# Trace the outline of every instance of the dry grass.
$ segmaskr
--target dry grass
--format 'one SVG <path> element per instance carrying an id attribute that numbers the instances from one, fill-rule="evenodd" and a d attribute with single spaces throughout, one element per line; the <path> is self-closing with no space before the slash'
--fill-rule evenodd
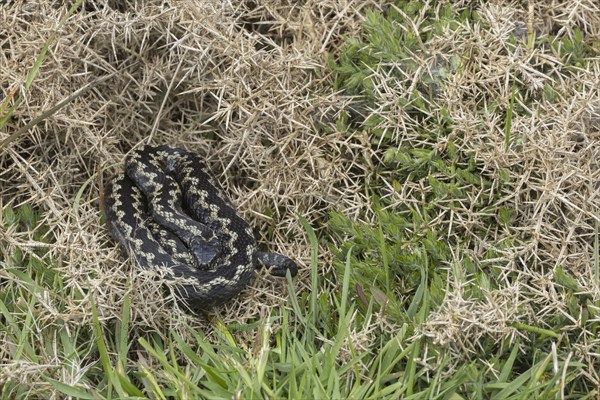
<path id="1" fill-rule="evenodd" d="M 41 301 L 40 324 L 50 324 L 58 317 L 75 324 L 90 323 L 92 294 L 102 320 L 118 320 L 125 292 L 131 292 L 134 329 L 159 331 L 196 322 L 167 302 L 121 258 L 101 221 L 99 170 L 107 177 L 120 167 L 126 152 L 143 141 L 183 146 L 201 152 L 239 210 L 261 234 L 260 242 L 307 265 L 310 252 L 305 233 L 297 220 L 300 213 L 318 230 L 324 225 L 326 212 L 333 209 L 355 218 L 368 206 L 370 194 L 363 191 L 382 155 L 363 136 L 335 130 L 335 120 L 353 99 L 331 91 L 325 57 L 338 51 L 344 35 L 359 34 L 365 7 L 382 7 L 381 1 L 145 1 L 89 1 L 56 32 L 57 25 L 66 12 L 60 1 L 16 1 L 0 7 L 0 24 L 8 33 L 1 36 L 0 73 L 3 97 L 25 97 L 0 134 L 0 142 L 76 90 L 102 77 L 108 77 L 0 151 L 1 206 L 28 203 L 45 211 L 43 219 L 57 239 L 47 256 L 64 261 L 56 267 L 65 275 L 68 286 L 81 293 L 83 300 L 69 302 L 69 309 L 58 315 L 51 301 Z M 393 133 L 398 142 L 420 142 L 419 121 L 398 104 L 398 98 L 409 99 L 424 70 L 432 74 L 458 54 L 465 66 L 457 74 L 446 76 L 431 113 L 446 109 L 453 121 L 455 134 L 440 139 L 436 146 L 443 150 L 448 139 L 460 143 L 462 152 L 473 154 L 489 177 L 507 171 L 514 187 L 498 204 L 515 210 L 518 235 L 497 261 L 508 273 L 517 271 L 520 279 L 490 293 L 487 302 L 473 303 L 460 297 L 460 287 L 472 282 L 452 276 L 449 285 L 455 287 L 441 310 L 428 318 L 424 333 L 443 343 L 456 343 L 468 353 L 476 347 L 476 339 L 486 333 L 503 337 L 516 333 L 506 323 L 517 319 L 542 325 L 546 317 L 563 311 L 565 299 L 552 288 L 553 273 L 559 264 L 577 276 L 579 284 L 594 300 L 600 299 L 600 285 L 593 273 L 593 237 L 600 220 L 600 61 L 595 59 L 571 68 L 565 76 L 559 58 L 548 49 L 521 46 L 519 51 L 506 51 L 509 33 L 572 36 L 577 25 L 593 43 L 600 44 L 600 11 L 593 1 L 536 2 L 500 1 L 481 2 L 478 13 L 490 30 L 482 30 L 480 25 L 464 25 L 451 34 L 437 36 L 426 50 L 413 56 L 416 67 L 400 84 L 376 69 L 371 77 L 383 102 L 369 113 L 382 117 L 381 127 Z M 219 312 L 226 321 L 244 320 L 247 316 L 264 314 L 285 295 L 285 285 L 264 277 L 240 299 Z M 527 116 L 513 115 L 510 147 L 505 146 L 504 132 L 498 130 L 498 111 L 510 108 L 513 79 L 521 83 L 532 99 L 547 85 L 556 91 L 557 102 L 534 102 Z M 482 225 L 482 218 L 465 208 L 454 212 L 451 225 L 467 233 Z M 48 36 L 57 35 L 32 86 L 25 92 L 23 84 Z M 393 201 L 418 204 L 422 192 L 432 189 L 415 184 L 390 195 Z M 3 232 L 1 238 L 8 248 L 31 249 L 38 245 L 27 236 Z M 481 242 L 470 257 L 485 264 L 484 250 L 507 238 L 508 233 L 498 230 L 492 242 Z M 309 291 L 307 269 L 301 268 L 297 291 Z M 319 266 L 326 274 L 331 268 L 326 249 Z M 542 313 L 531 313 L 530 303 L 543 304 Z M 404 29 L 419 31 L 421 20 Z M 470 2 L 455 2 L 456 10 Z M 490 108 L 482 114 L 482 102 Z"/>
<path id="2" fill-rule="evenodd" d="M 564 2 L 560 5 L 537 6 L 530 10 L 499 2 L 481 6 L 480 16 L 494 28 L 488 32 L 464 25 L 458 32 L 473 39 L 469 42 L 458 43 L 450 38 L 440 38 L 436 44 L 442 49 L 452 49 L 453 54 L 477 54 L 463 73 L 453 76 L 442 96 L 441 105 L 448 110 L 454 121 L 454 130 L 462 135 L 463 150 L 473 153 L 488 174 L 494 176 L 505 170 L 513 183 L 511 193 L 505 193 L 497 204 L 516 211 L 516 237 L 506 232 L 498 232 L 491 242 L 480 244 L 481 250 L 475 257 L 479 262 L 504 266 L 507 276 L 506 287 L 490 294 L 489 302 L 478 307 L 470 304 L 453 304 L 457 299 L 449 299 L 448 308 L 431 320 L 432 326 L 447 318 L 447 311 L 459 316 L 457 324 L 448 324 L 449 329 L 486 331 L 498 329 L 508 322 L 521 319 L 541 326 L 566 307 L 564 296 L 555 292 L 553 286 L 555 269 L 561 265 L 576 275 L 582 291 L 600 300 L 600 282 L 594 272 L 594 232 L 600 223 L 600 59 L 592 59 L 579 66 L 564 68 L 558 57 L 547 49 L 520 47 L 518 51 L 507 51 L 506 42 L 509 34 L 519 27 L 528 27 L 532 21 L 536 37 L 542 38 L 552 33 L 573 38 L 575 26 L 583 26 L 589 43 L 600 38 L 600 9 L 591 2 Z M 498 130 L 498 118 L 502 113 L 491 109 L 505 110 L 509 108 L 514 88 L 507 83 L 515 79 L 524 86 L 523 94 L 530 98 L 539 98 L 546 85 L 558 94 L 555 102 L 533 101 L 521 115 L 515 114 L 512 119 L 511 146 L 506 147 L 504 132 Z M 485 261 L 485 248 L 507 239 L 515 244 L 506 249 L 499 259 Z M 478 216 L 466 214 L 456 216 L 455 223 L 473 229 L 478 223 Z M 542 306 L 542 313 L 531 314 L 531 303 Z M 511 282 L 507 275 L 515 272 L 520 276 L 518 282 Z M 481 113 L 482 103 L 490 106 L 489 113 Z M 501 329 L 503 336 L 511 330 Z"/>
<path id="3" fill-rule="evenodd" d="M 331 123 L 344 98 L 326 93 L 318 76 L 328 51 L 339 46 L 342 34 L 358 32 L 361 9 L 369 5 L 325 3 L 288 5 L 283 2 L 266 2 L 255 7 L 252 2 L 174 2 L 169 6 L 160 2 L 124 2 L 88 2 L 59 32 L 30 90 L 5 129 L 2 139 L 78 89 L 100 77 L 110 76 L 7 147 L 2 152 L 3 187 L 2 202 L 16 206 L 24 201 L 46 211 L 45 222 L 51 226 L 57 239 L 51 256 L 69 260 L 60 268 L 84 294 L 92 287 L 102 315 L 115 317 L 121 306 L 129 266 L 122 261 L 100 221 L 98 169 L 102 168 L 107 176 L 120 167 L 126 151 L 141 142 L 166 143 L 188 147 L 202 153 L 241 212 L 263 234 L 260 241 L 302 262 L 309 260 L 305 236 L 296 219 L 299 212 L 316 225 L 333 203 L 348 208 L 361 201 L 361 194 L 353 193 L 354 185 L 339 185 L 352 161 L 341 158 L 345 152 L 355 153 L 341 133 L 320 135 L 314 124 Z M 22 84 L 49 33 L 53 31 L 66 11 L 58 2 L 16 2 L 0 10 L 2 22 L 12 32 L 5 42 L 1 65 L 5 94 Z M 258 313 L 263 304 L 278 303 L 283 285 L 266 279 L 260 281 L 243 303 L 231 305 L 226 313 L 233 319 Z M 160 303 L 134 300 L 137 317 L 160 314 Z M 89 315 L 89 304 L 85 301 L 73 305 L 73 314 Z M 87 186 L 75 212 L 75 196 L 91 176 L 93 181 Z M 28 241 L 11 238 L 13 245 L 27 248 Z"/>

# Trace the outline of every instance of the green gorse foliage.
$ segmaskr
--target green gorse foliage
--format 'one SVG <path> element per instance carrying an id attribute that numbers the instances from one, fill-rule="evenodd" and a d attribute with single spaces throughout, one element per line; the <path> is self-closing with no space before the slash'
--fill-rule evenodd
<path id="1" fill-rule="evenodd" d="M 504 252 L 528 242 L 518 231 L 518 213 L 501 199 L 513 191 L 514 180 L 509 170 L 484 171 L 475 154 L 462 151 L 465 137 L 455 126 L 450 113 L 437 103 L 437 96 L 449 74 L 465 73 L 467 59 L 464 54 L 453 54 L 434 64 L 434 68 L 420 68 L 415 59 L 426 58 L 435 34 L 453 32 L 459 36 L 461 25 L 481 23 L 477 11 L 466 10 L 456 16 L 449 5 L 440 5 L 435 16 L 421 2 L 400 1 L 389 7 L 386 13 L 367 12 L 363 39 L 349 38 L 338 60 L 329 62 L 336 74 L 336 89 L 344 91 L 356 99 L 337 124 L 351 136 L 357 131 L 368 132 L 375 154 L 379 155 L 374 179 L 367 189 L 372 193 L 370 210 L 363 213 L 364 223 L 334 212 L 329 215 L 329 230 L 337 240 L 330 248 L 334 251 L 339 278 L 348 261 L 351 266 L 350 285 L 355 305 L 364 312 L 373 306 L 389 319 L 413 332 L 419 331 L 428 313 L 436 311 L 454 289 L 448 286 L 449 273 L 461 284 L 461 297 L 471 302 L 483 301 L 507 279 L 516 281 L 521 274 L 511 270 Z M 577 378 L 581 364 L 554 362 L 555 373 L 550 373 L 552 349 L 548 338 L 565 339 L 559 333 L 568 328 L 567 318 L 556 315 L 537 327 L 515 322 L 508 325 L 530 335 L 529 343 L 498 342 L 491 337 L 481 337 L 480 356 L 503 371 L 499 382 L 477 361 L 450 374 L 450 380 L 468 374 L 458 392 L 469 398 L 555 398 L 561 385 L 576 393 L 590 393 L 589 381 Z M 482 112 L 498 112 L 498 130 L 504 132 L 506 149 L 517 148 L 523 139 L 512 132 L 513 116 L 527 114 L 544 95 L 544 101 L 556 101 L 557 95 L 553 88 L 545 86 L 542 92 L 532 93 L 520 80 L 512 80 L 512 95 L 506 106 L 491 98 L 476 101 Z M 546 46 L 548 42 L 565 63 L 564 75 L 571 73 L 570 66 L 582 67 L 584 58 L 596 52 L 585 46 L 581 31 L 576 29 L 573 38 L 540 39 L 527 45 Z M 570 319 L 587 313 L 596 314 L 598 305 L 577 291 L 578 285 L 575 278 L 560 265 L 556 271 L 556 289 L 568 296 Z M 410 138 L 380 127 L 391 107 L 399 107 L 415 124 L 408 126 Z M 451 357 L 447 348 L 437 346 L 422 338 L 421 345 L 428 343 L 432 365 Z M 469 231 L 452 222 L 455 215 L 474 219 Z M 397 197 L 406 197 L 406 186 L 421 190 L 410 202 L 395 201 Z M 390 86 L 382 91 L 404 93 L 392 102 L 381 96 L 381 84 Z M 505 52 L 517 51 L 520 32 L 515 31 Z M 474 259 L 470 254 L 477 253 L 480 243 L 487 243 L 487 250 Z M 565 345 L 557 360 L 569 359 L 569 345 Z M 597 324 L 584 317 L 588 330 L 597 332 Z M 559 383 L 557 369 L 567 371 L 568 378 Z M 418 20 L 419 35 L 414 33 L 414 20 Z M 574 341 L 577 330 L 569 335 Z M 374 81 L 376 75 L 386 80 Z M 542 305 L 532 304 L 538 311 Z"/>

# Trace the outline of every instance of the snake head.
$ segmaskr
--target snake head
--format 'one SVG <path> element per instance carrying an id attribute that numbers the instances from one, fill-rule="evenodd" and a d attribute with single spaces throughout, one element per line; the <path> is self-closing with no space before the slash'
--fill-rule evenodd
<path id="1" fill-rule="evenodd" d="M 208 241 L 198 236 L 191 239 L 190 246 L 190 251 L 193 257 L 200 267 L 209 265 L 220 253 L 220 247 L 216 244 L 214 240 Z"/>

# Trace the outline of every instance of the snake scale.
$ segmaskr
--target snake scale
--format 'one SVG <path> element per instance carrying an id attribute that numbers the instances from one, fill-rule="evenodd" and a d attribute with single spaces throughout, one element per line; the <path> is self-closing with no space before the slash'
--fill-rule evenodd
<path id="1" fill-rule="evenodd" d="M 125 170 L 110 181 L 105 190 L 104 204 L 107 224 L 112 235 L 124 251 L 131 257 L 138 268 L 156 271 L 166 279 L 174 282 L 179 296 L 190 309 L 205 310 L 230 300 L 249 285 L 255 275 L 257 267 L 267 267 L 272 275 L 283 277 L 289 271 L 292 277 L 297 274 L 297 265 L 289 258 L 276 253 L 259 252 L 252 230 L 224 197 L 207 172 L 199 155 L 180 148 L 163 145 L 159 146 L 145 146 L 130 153 L 125 163 Z"/>

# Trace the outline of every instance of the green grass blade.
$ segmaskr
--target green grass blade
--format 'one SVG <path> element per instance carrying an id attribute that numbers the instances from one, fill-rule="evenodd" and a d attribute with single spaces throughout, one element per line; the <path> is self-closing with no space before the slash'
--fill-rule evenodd
<path id="1" fill-rule="evenodd" d="M 512 124 L 514 104 L 515 97 L 516 93 L 516 89 L 513 88 L 510 99 L 509 106 L 506 113 L 505 126 L 504 130 L 505 142 L 505 150 L 509 150 L 510 143 Z"/>
<path id="2" fill-rule="evenodd" d="M 352 250 L 354 246 L 351 246 L 348 250 L 346 257 L 344 273 L 342 285 L 342 291 L 340 308 L 339 313 L 341 315 L 346 315 L 346 308 L 349 291 L 349 286 L 350 280 L 351 270 Z"/>
<path id="3" fill-rule="evenodd" d="M 107 346 L 104 340 L 104 336 L 97 312 L 95 302 L 92 295 L 90 298 L 92 311 L 93 327 L 93 331 L 95 336 L 95 340 L 99 355 L 101 364 L 107 378 L 109 387 L 108 390 L 110 394 L 110 388 L 113 384 L 120 396 L 124 397 L 125 394 L 120 385 L 118 379 L 114 379 L 113 368 L 111 364 Z"/>
<path id="4" fill-rule="evenodd" d="M 315 231 L 307 220 L 302 215 L 298 215 L 301 224 L 307 233 L 311 250 L 311 284 L 310 305 L 310 309 L 309 313 L 312 317 L 312 326 L 315 326 L 318 318 L 317 298 L 319 289 L 319 274 L 317 269 L 318 265 L 318 243 Z"/>
<path id="5" fill-rule="evenodd" d="M 46 381 L 50 383 L 56 390 L 65 395 L 69 396 L 73 398 L 87 400 L 92 400 L 103 399 L 104 397 L 99 395 L 96 391 L 91 393 L 87 390 L 60 382 L 46 376 Z"/>

